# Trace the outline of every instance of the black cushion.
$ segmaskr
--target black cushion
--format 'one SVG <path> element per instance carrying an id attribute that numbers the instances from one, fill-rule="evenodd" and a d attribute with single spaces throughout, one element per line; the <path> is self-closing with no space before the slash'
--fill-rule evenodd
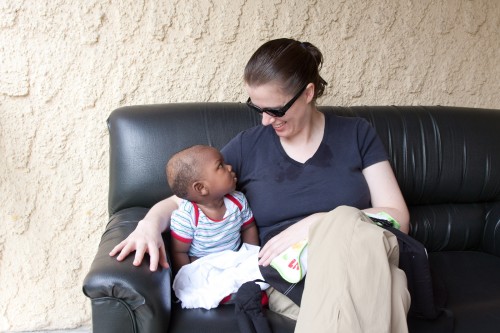
<path id="1" fill-rule="evenodd" d="M 201 309 L 182 309 L 179 303 L 172 306 L 172 312 L 169 333 L 197 333 L 201 332 L 208 333 L 223 333 L 221 332 L 235 333 L 239 332 L 238 324 L 236 319 L 234 305 L 231 304 L 219 306 L 218 308 L 209 310 Z M 295 321 L 283 316 L 277 314 L 270 311 L 266 311 L 266 315 L 273 333 L 294 333 Z"/>
<path id="2" fill-rule="evenodd" d="M 454 316 L 456 333 L 477 332 L 499 332 L 500 328 L 500 258 L 490 254 L 471 251 L 457 251 L 455 252 L 437 252 L 431 253 L 429 258 L 433 274 L 444 286 L 446 294 L 446 307 L 452 311 Z"/>

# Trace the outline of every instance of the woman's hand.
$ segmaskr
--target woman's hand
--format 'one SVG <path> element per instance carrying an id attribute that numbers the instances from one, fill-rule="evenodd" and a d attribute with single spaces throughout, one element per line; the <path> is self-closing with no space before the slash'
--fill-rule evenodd
<path id="1" fill-rule="evenodd" d="M 326 213 L 316 213 L 305 218 L 297 222 L 272 238 L 264 245 L 259 253 L 259 265 L 268 266 L 274 258 L 296 243 L 304 239 L 308 239 L 308 233 L 310 225 L 324 216 Z"/>
<path id="2" fill-rule="evenodd" d="M 133 263 L 134 266 L 138 266 L 142 263 L 145 253 L 149 253 L 150 259 L 150 271 L 156 271 L 159 265 L 166 269 L 169 268 L 167 260 L 165 246 L 161 235 L 161 231 L 153 227 L 153 224 L 146 220 L 141 220 L 134 231 L 123 241 L 113 248 L 109 255 L 114 256 L 118 253 L 117 260 L 122 261 L 130 254 L 135 251 L 135 255 Z"/>
<path id="3" fill-rule="evenodd" d="M 159 202 L 152 207 L 143 220 L 139 222 L 135 230 L 124 240 L 113 248 L 109 255 L 114 256 L 118 254 L 117 260 L 122 261 L 130 254 L 135 251 L 135 257 L 132 265 L 138 266 L 142 263 L 145 253 L 149 253 L 150 259 L 150 270 L 155 272 L 159 265 L 165 268 L 169 268 L 167 259 L 165 246 L 161 234 L 162 232 L 168 229 L 172 212 L 177 209 L 180 200 L 177 196 L 172 196 Z"/>

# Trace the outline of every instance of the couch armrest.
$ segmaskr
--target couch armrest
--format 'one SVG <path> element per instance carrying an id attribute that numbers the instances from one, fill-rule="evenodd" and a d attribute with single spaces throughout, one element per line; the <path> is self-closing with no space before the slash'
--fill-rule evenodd
<path id="1" fill-rule="evenodd" d="M 171 270 L 160 268 L 155 272 L 149 271 L 149 257 L 147 256 L 140 267 L 132 266 L 133 255 L 131 255 L 122 262 L 118 262 L 116 258 L 110 257 L 109 253 L 113 247 L 127 237 L 135 228 L 138 222 L 146 213 L 148 209 L 136 207 L 120 211 L 112 216 L 101 239 L 97 253 L 83 284 L 83 293 L 92 300 L 93 332 L 119 333 L 128 332 L 167 332 L 170 321 L 171 301 Z"/>

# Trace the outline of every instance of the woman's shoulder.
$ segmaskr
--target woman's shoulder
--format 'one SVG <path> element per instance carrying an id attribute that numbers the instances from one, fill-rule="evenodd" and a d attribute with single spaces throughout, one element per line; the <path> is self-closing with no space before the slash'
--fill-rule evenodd
<path id="1" fill-rule="evenodd" d="M 238 133 L 236 137 L 240 137 L 240 139 L 245 140 L 251 139 L 252 140 L 259 138 L 264 135 L 264 136 L 271 135 L 273 131 L 270 131 L 270 126 L 257 125 L 252 127 L 251 127 Z"/>
<path id="2" fill-rule="evenodd" d="M 234 138 L 230 140 L 228 144 L 223 148 L 223 153 L 231 148 L 238 147 L 243 150 L 250 149 L 259 145 L 262 140 L 269 142 L 270 138 L 273 134 L 272 128 L 268 126 L 256 125 L 258 126 L 251 127 L 238 133 Z"/>
<path id="3" fill-rule="evenodd" d="M 239 174 L 244 166 L 243 160 L 246 160 L 245 165 L 249 162 L 248 157 L 260 154 L 262 146 L 269 143 L 272 139 L 272 128 L 262 126 L 261 124 L 247 129 L 239 133 L 224 146 L 221 150 L 222 153 L 226 162 L 231 165 L 237 174 Z"/>
<path id="4" fill-rule="evenodd" d="M 325 113 L 325 118 L 327 123 L 330 124 L 335 124 L 356 126 L 359 124 L 369 124 L 369 123 L 365 118 L 358 116 L 349 116 L 339 115 L 332 113 Z"/>
<path id="5" fill-rule="evenodd" d="M 372 127 L 368 121 L 364 118 L 356 116 L 343 116 L 330 113 L 325 113 L 325 123 L 328 128 L 337 131 L 335 132 L 342 131 L 357 132 L 361 131 L 363 132 L 368 130 Z"/>

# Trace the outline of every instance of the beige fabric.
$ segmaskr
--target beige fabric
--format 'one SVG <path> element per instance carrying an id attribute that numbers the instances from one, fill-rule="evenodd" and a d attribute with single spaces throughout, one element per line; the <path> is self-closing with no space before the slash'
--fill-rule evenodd
<path id="1" fill-rule="evenodd" d="M 293 320 L 297 320 L 299 313 L 299 306 L 297 305 L 291 300 L 289 298 L 278 291 L 271 287 L 266 290 L 269 300 L 269 308 L 270 310 L 281 314 Z"/>
<path id="2" fill-rule="evenodd" d="M 325 218 L 312 226 L 309 232 L 308 272 L 295 333 L 370 332 L 392 332 L 403 333 L 407 332 L 406 315 L 410 305 L 410 296 L 406 286 L 406 275 L 398 268 L 399 252 L 397 240 L 393 234 L 375 225 L 360 210 L 343 206 L 327 214 Z"/>

